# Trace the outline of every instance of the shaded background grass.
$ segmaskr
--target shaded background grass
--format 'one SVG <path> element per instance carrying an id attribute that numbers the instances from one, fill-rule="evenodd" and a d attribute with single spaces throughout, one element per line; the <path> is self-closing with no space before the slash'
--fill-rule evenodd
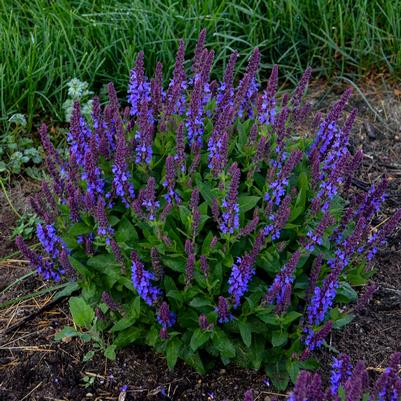
<path id="1" fill-rule="evenodd" d="M 353 78 L 371 71 L 385 71 L 394 75 L 401 71 L 401 0 L 270 0 L 227 1 L 207 0 L 194 1 L 149 0 L 0 0 L 0 123 L 16 112 L 26 113 L 29 123 L 48 114 L 57 119 L 62 119 L 61 105 L 66 95 L 65 82 L 74 77 L 90 82 L 90 88 L 98 91 L 105 82 L 114 81 L 121 94 L 125 93 L 129 70 L 133 65 L 137 51 L 145 50 L 146 69 L 151 73 L 157 60 L 163 61 L 165 73 L 169 73 L 173 67 L 178 38 L 184 37 L 188 46 L 187 54 L 192 54 L 198 33 L 203 26 L 208 29 L 207 45 L 216 50 L 215 73 L 220 74 L 234 48 L 241 53 L 239 68 L 255 46 L 259 46 L 262 54 L 262 81 L 273 63 L 281 65 L 281 76 L 294 81 L 308 63 L 314 67 L 314 76 L 332 77 L 339 74 Z"/>

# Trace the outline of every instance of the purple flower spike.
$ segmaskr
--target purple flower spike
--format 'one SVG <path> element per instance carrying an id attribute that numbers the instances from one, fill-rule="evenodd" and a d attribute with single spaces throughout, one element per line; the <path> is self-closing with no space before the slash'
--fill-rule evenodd
<path id="1" fill-rule="evenodd" d="M 107 305 L 110 310 L 115 312 L 120 310 L 120 306 L 114 301 L 110 294 L 106 291 L 105 290 L 102 294 L 102 301 Z"/>
<path id="2" fill-rule="evenodd" d="M 280 205 L 281 201 L 285 194 L 288 183 L 289 178 L 296 165 L 298 164 L 302 157 L 302 152 L 298 150 L 293 152 L 292 152 L 290 156 L 285 164 L 281 170 L 277 180 L 271 183 L 268 192 L 265 193 L 265 200 L 276 205 Z"/>
<path id="3" fill-rule="evenodd" d="M 217 105 L 216 116 L 220 116 L 223 111 L 227 109 L 227 106 L 233 106 L 234 102 L 234 90 L 233 86 L 234 74 L 234 69 L 238 55 L 237 51 L 231 54 L 224 76 L 224 81 L 220 85 L 217 92 Z"/>
<path id="4" fill-rule="evenodd" d="M 331 374 L 330 381 L 330 389 L 333 396 L 337 394 L 338 389 L 340 385 L 344 385 L 346 381 L 350 378 L 352 371 L 352 366 L 350 362 L 350 357 L 344 354 L 337 358 L 334 357 Z"/>
<path id="5" fill-rule="evenodd" d="M 149 177 L 145 191 L 143 193 L 143 197 L 141 205 L 145 208 L 148 214 L 148 217 L 149 221 L 153 221 L 156 219 L 156 215 L 158 208 L 159 210 L 160 205 L 159 201 L 156 201 L 155 196 L 155 180 L 153 177 Z"/>
<path id="6" fill-rule="evenodd" d="M 113 180 L 113 188 L 116 195 L 120 197 L 122 201 L 126 208 L 130 208 L 130 203 L 134 200 L 135 196 L 135 192 L 132 183 L 130 183 L 131 175 L 128 169 L 128 165 L 127 161 L 128 155 L 128 150 L 125 139 L 123 130 L 121 125 L 121 121 L 119 121 L 118 126 L 116 143 L 116 150 L 114 162 L 112 167 L 112 171 L 114 175 Z"/>
<path id="7" fill-rule="evenodd" d="M 237 163 L 233 163 L 229 171 L 231 178 L 232 176 L 228 195 L 223 199 L 222 206 L 222 221 L 220 225 L 220 229 L 222 233 L 227 234 L 233 234 L 235 230 L 239 229 L 239 206 L 237 201 L 238 197 L 238 190 L 240 181 L 240 177 L 241 173 L 239 167 L 238 169 Z"/>
<path id="8" fill-rule="evenodd" d="M 197 75 L 201 70 L 202 53 L 204 49 L 206 36 L 206 30 L 205 28 L 201 30 L 199 34 L 198 39 L 195 50 L 192 66 L 192 68 L 194 75 Z"/>
<path id="9" fill-rule="evenodd" d="M 218 305 L 217 309 L 218 315 L 218 322 L 221 324 L 230 322 L 233 318 L 233 316 L 229 313 L 228 309 L 228 305 L 227 301 L 223 296 L 219 296 L 218 301 Z"/>
<path id="10" fill-rule="evenodd" d="M 201 255 L 200 258 L 200 269 L 204 276 L 206 277 L 208 276 L 209 268 L 207 261 L 207 257 L 205 255 Z"/>
<path id="11" fill-rule="evenodd" d="M 133 251 L 131 255 L 132 263 L 132 282 L 134 287 L 137 291 L 140 297 L 150 306 L 154 304 L 161 295 L 161 290 L 158 288 L 152 285 L 151 281 L 155 279 L 154 274 L 144 269 L 144 265 L 140 261 L 137 254 Z"/>
<path id="12" fill-rule="evenodd" d="M 150 85 L 144 73 L 144 52 L 140 51 L 137 56 L 136 64 L 135 68 L 131 70 L 131 75 L 128 90 L 128 100 L 131 106 L 131 116 L 138 116 L 140 107 L 143 101 L 150 102 Z"/>
<path id="13" fill-rule="evenodd" d="M 310 230 L 307 234 L 308 240 L 307 244 L 305 245 L 305 249 L 312 253 L 316 245 L 322 245 L 323 243 L 323 238 L 325 231 L 333 221 L 331 216 L 329 212 L 327 212 L 323 215 L 322 219 L 316 228 L 315 231 Z"/>
<path id="14" fill-rule="evenodd" d="M 209 329 L 209 325 L 208 320 L 206 316 L 207 315 L 201 314 L 198 319 L 199 327 L 201 330 L 205 330 Z"/>
<path id="15" fill-rule="evenodd" d="M 182 115 L 185 109 L 185 96 L 183 92 L 187 89 L 186 75 L 184 70 L 185 46 L 184 41 L 180 40 L 173 74 L 173 78 L 170 83 L 166 96 L 166 104 L 165 111 L 161 125 L 161 129 L 165 130 L 166 126 L 170 119 L 173 113 L 178 113 L 176 114 Z"/>
<path id="16" fill-rule="evenodd" d="M 240 118 L 242 117 L 245 110 L 251 118 L 252 115 L 252 109 L 248 103 L 254 96 L 257 93 L 258 85 L 256 81 L 256 74 L 259 66 L 260 60 L 260 52 L 258 48 L 256 48 L 250 58 L 248 64 L 245 75 L 240 82 L 238 86 L 237 92 L 235 96 L 234 102 L 234 106 L 237 113 Z"/>
<path id="17" fill-rule="evenodd" d="M 135 144 L 136 142 L 135 151 L 136 155 L 135 162 L 138 163 L 145 162 L 146 164 L 150 164 L 152 160 L 153 151 L 152 147 L 153 135 L 153 127 L 149 119 L 149 113 L 148 104 L 145 100 L 140 105 L 140 112 L 138 124 L 138 129 L 135 135 Z"/>
<path id="18" fill-rule="evenodd" d="M 333 323 L 330 319 L 318 332 L 315 332 L 311 329 L 308 330 L 308 334 L 304 340 L 305 344 L 306 345 L 308 350 L 312 351 L 320 347 L 325 339 L 331 331 L 332 329 Z"/>
<path id="19" fill-rule="evenodd" d="M 164 300 L 160 307 L 159 312 L 157 319 L 157 320 L 162 326 L 164 328 L 172 327 L 175 324 L 176 320 L 176 314 L 170 311 L 167 301 L 166 303 Z"/>
<path id="20" fill-rule="evenodd" d="M 106 242 L 110 242 L 109 236 L 113 235 L 114 231 L 111 227 L 108 221 L 107 215 L 105 209 L 106 204 L 103 198 L 104 197 L 99 196 L 98 201 L 96 207 L 96 217 L 95 215 L 98 225 L 98 229 L 97 231 L 98 235 L 107 237 Z"/>
<path id="21" fill-rule="evenodd" d="M 323 259 L 323 255 L 319 255 L 314 261 L 312 267 L 310 275 L 310 278 L 309 287 L 307 288 L 305 296 L 306 302 L 309 302 L 312 295 L 316 286 L 321 270 Z"/>
<path id="22" fill-rule="evenodd" d="M 289 303 L 292 290 L 292 284 L 294 280 L 294 273 L 300 257 L 301 255 L 300 251 L 296 251 L 290 259 L 276 276 L 266 295 L 265 296 L 264 300 L 269 303 L 276 303 L 277 307 L 277 313 L 281 313 L 285 311 Z"/>
<path id="23" fill-rule="evenodd" d="M 164 92 L 163 91 L 163 68 L 162 64 L 158 61 L 155 71 L 155 75 L 151 82 L 151 106 L 153 115 L 155 120 L 158 120 L 160 111 L 161 111 Z"/>
<path id="24" fill-rule="evenodd" d="M 177 130 L 176 137 L 176 153 L 174 157 L 174 160 L 176 164 L 177 168 L 177 170 L 183 173 L 185 173 L 186 166 L 185 165 L 186 156 L 185 151 L 185 145 L 184 126 L 181 122 Z"/>
<path id="25" fill-rule="evenodd" d="M 208 157 L 209 161 L 208 167 L 212 170 L 214 176 L 216 177 L 223 171 L 227 164 L 228 151 L 228 147 L 229 137 L 227 132 L 223 132 L 222 134 L 218 135 L 211 135 L 208 142 L 208 149 L 209 153 Z"/>
<path id="26" fill-rule="evenodd" d="M 166 158 L 166 166 L 165 170 L 166 170 L 165 180 L 163 182 L 163 187 L 167 188 L 167 192 L 164 196 L 168 203 L 173 203 L 174 199 L 177 204 L 178 204 L 182 201 L 181 200 L 177 193 L 176 193 L 174 189 L 175 185 L 175 172 L 174 159 L 171 155 Z"/>
<path id="27" fill-rule="evenodd" d="M 188 255 L 185 271 L 185 280 L 186 286 L 189 286 L 193 278 L 194 269 L 195 261 L 195 255 L 192 253 Z"/>
<path id="28" fill-rule="evenodd" d="M 234 305 L 235 310 L 240 304 L 240 299 L 245 293 L 248 289 L 249 283 L 252 277 L 256 273 L 252 265 L 252 259 L 248 254 L 243 257 L 238 257 L 236 262 L 237 263 L 233 264 L 230 277 L 228 281 L 229 286 L 228 293 L 233 296 L 235 302 Z"/>
<path id="29" fill-rule="evenodd" d="M 258 108 L 259 116 L 259 120 L 262 124 L 269 125 L 274 125 L 276 112 L 276 101 L 275 97 L 277 89 L 278 73 L 278 66 L 274 65 L 266 88 L 262 95 L 260 99 L 260 104 Z"/>
<path id="30" fill-rule="evenodd" d="M 292 110 L 295 111 L 297 110 L 300 104 L 306 88 L 309 82 L 311 75 L 312 71 L 311 67 L 308 67 L 305 71 L 298 84 L 290 101 L 291 104 L 293 108 Z"/>
<path id="31" fill-rule="evenodd" d="M 62 249 L 60 255 L 59 262 L 63 270 L 72 278 L 76 277 L 76 273 L 68 258 L 68 253 L 66 249 Z"/>

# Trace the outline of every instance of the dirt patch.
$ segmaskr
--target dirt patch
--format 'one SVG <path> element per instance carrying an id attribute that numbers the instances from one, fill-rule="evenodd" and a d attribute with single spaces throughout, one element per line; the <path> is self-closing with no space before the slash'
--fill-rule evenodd
<path id="1" fill-rule="evenodd" d="M 174 372 L 169 372 L 162 357 L 143 347 L 131 347 L 120 352 L 116 361 L 112 363 L 97 355 L 92 361 L 85 363 L 81 362 L 90 345 L 73 340 L 68 342 L 54 343 L 53 336 L 63 326 L 72 324 L 68 316 L 68 309 L 65 303 L 41 315 L 13 333 L 1 336 L 0 357 L 0 400 L 116 400 L 120 399 L 131 400 L 241 400 L 245 390 L 253 388 L 259 400 L 269 400 L 274 390 L 266 384 L 263 373 L 229 367 L 219 367 L 205 376 L 200 376 L 183 364 L 179 364 Z M 369 306 L 350 324 L 342 331 L 334 332 L 330 339 L 330 345 L 341 352 L 349 353 L 353 360 L 364 359 L 369 367 L 384 367 L 391 353 L 401 349 L 401 234 L 399 231 L 378 254 L 376 260 L 377 273 L 372 280 L 380 286 Z M 361 184 L 369 186 L 384 174 L 390 179 L 389 196 L 381 217 L 386 218 L 401 204 L 401 99 L 395 95 L 392 87 L 372 85 L 368 82 L 361 90 L 369 101 L 370 107 L 361 97 L 354 96 L 352 105 L 359 109 L 359 115 L 351 135 L 351 147 L 353 151 L 361 147 L 366 155 L 358 175 Z M 13 323 L 51 299 L 51 294 L 44 297 L 18 303 L 0 311 L 0 332 Z M 315 107 L 325 111 L 325 106 L 338 99 L 339 87 L 330 92 L 325 84 L 321 82 L 313 86 L 312 90 Z M 29 293 L 45 285 L 39 278 L 23 281 L 4 297 L 2 301 L 20 295 Z M 317 355 L 322 364 L 321 371 L 327 376 L 333 353 L 328 350 L 322 350 Z M 13 279 L 24 270 L 8 267 L 8 273 Z M 1 229 L 6 231 L 12 222 L 0 218 Z M 121 391 L 124 385 L 128 386 L 127 392 Z M 376 111 L 372 114 L 371 105 Z"/>

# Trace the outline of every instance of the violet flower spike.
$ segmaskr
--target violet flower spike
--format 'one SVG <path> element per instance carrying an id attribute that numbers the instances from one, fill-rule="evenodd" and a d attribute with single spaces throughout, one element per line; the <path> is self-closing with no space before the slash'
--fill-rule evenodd
<path id="1" fill-rule="evenodd" d="M 152 285 L 151 281 L 155 279 L 154 274 L 144 269 L 143 263 L 139 260 L 138 255 L 133 251 L 131 255 L 132 263 L 132 282 L 134 287 L 137 291 L 140 297 L 150 306 L 154 304 L 161 295 L 162 293 L 160 289 Z"/>
<path id="2" fill-rule="evenodd" d="M 220 229 L 222 233 L 227 234 L 233 234 L 235 230 L 239 229 L 239 215 L 238 194 L 238 190 L 240 181 L 240 177 L 241 173 L 239 167 L 238 169 L 237 163 L 233 163 L 229 171 L 231 178 L 232 176 L 229 191 L 227 195 L 223 200 L 222 205 L 222 220 L 220 225 Z"/>
<path id="3" fill-rule="evenodd" d="M 185 48 L 184 41 L 180 40 L 173 74 L 173 78 L 170 83 L 166 96 L 166 106 L 165 111 L 161 125 L 161 129 L 165 131 L 166 125 L 169 121 L 173 113 L 178 113 L 176 114 L 182 115 L 184 111 L 185 107 L 185 96 L 183 92 L 187 89 L 186 75 L 185 73 L 184 66 Z"/>
<path id="4" fill-rule="evenodd" d="M 240 305 L 240 299 L 245 293 L 248 289 L 249 283 L 252 277 L 256 273 L 252 265 L 252 261 L 249 255 L 245 255 L 244 257 L 237 257 L 237 261 L 233 264 L 229 280 L 228 281 L 229 286 L 228 293 L 233 296 L 234 300 L 234 310 Z"/>
<path id="5" fill-rule="evenodd" d="M 218 313 L 218 322 L 221 324 L 230 322 L 233 318 L 233 316 L 229 313 L 228 309 L 228 305 L 227 301 L 223 296 L 219 296 L 218 301 L 218 306 L 216 310 Z"/>
<path id="6" fill-rule="evenodd" d="M 106 243 L 109 244 L 110 242 L 110 236 L 114 235 L 114 231 L 111 227 L 108 221 L 107 215 L 105 209 L 106 204 L 103 198 L 104 197 L 99 196 L 96 206 L 95 215 L 98 225 L 98 229 L 97 231 L 98 235 L 106 237 Z"/>
<path id="7" fill-rule="evenodd" d="M 150 99 L 150 85 L 144 73 L 144 52 L 140 51 L 137 56 L 135 68 L 132 69 L 129 83 L 128 92 L 128 101 L 131 106 L 131 115 L 135 117 L 139 115 L 140 106 L 144 101 L 149 103 Z"/>
<path id="8" fill-rule="evenodd" d="M 174 156 L 174 160 L 176 164 L 177 168 L 177 170 L 181 172 L 181 173 L 185 173 L 186 166 L 185 165 L 186 156 L 185 149 L 185 145 L 184 126 L 181 122 L 177 130 L 176 137 L 176 153 Z"/>
<path id="9" fill-rule="evenodd" d="M 261 101 L 258 109 L 259 117 L 259 121 L 263 124 L 268 125 L 272 125 L 275 123 L 276 107 L 276 101 L 275 97 L 277 89 L 278 73 L 278 66 L 274 65 L 266 88 L 261 97 Z"/>
<path id="10" fill-rule="evenodd" d="M 206 278 L 208 277 L 209 267 L 207 261 L 207 257 L 205 255 L 201 255 L 200 258 L 200 269 L 203 274 L 205 277 Z"/>
<path id="11" fill-rule="evenodd" d="M 172 327 L 175 324 L 176 320 L 176 314 L 170 311 L 167 301 L 163 301 L 160 307 L 159 312 L 157 319 L 157 320 L 162 326 L 164 328 Z"/>
<path id="12" fill-rule="evenodd" d="M 292 284 L 294 280 L 294 273 L 299 260 L 301 255 L 300 251 L 296 251 L 291 257 L 290 259 L 276 276 L 273 282 L 264 298 L 265 301 L 271 304 L 275 302 L 277 306 L 277 312 L 280 313 L 284 311 L 288 305 L 288 299 L 291 294 L 292 290 Z"/>
<path id="13" fill-rule="evenodd" d="M 136 144 L 135 151 L 136 155 L 135 162 L 138 163 L 145 162 L 146 164 L 150 164 L 152 160 L 153 152 L 152 146 L 153 136 L 153 129 L 152 125 L 149 121 L 149 113 L 148 104 L 145 100 L 140 105 L 140 111 L 138 123 L 138 129 L 135 135 Z"/>
<path id="14" fill-rule="evenodd" d="M 177 204 L 181 203 L 181 200 L 177 193 L 176 193 L 174 189 L 175 185 L 175 172 L 174 159 L 171 155 L 166 158 L 165 170 L 166 172 L 165 179 L 162 184 L 165 189 L 166 187 L 167 191 L 167 192 L 164 196 L 168 203 L 173 203 L 174 199 Z"/>
<path id="15" fill-rule="evenodd" d="M 148 216 L 149 221 L 155 221 L 156 217 L 157 210 L 161 207 L 159 201 L 156 201 L 155 190 L 155 180 L 153 177 L 149 177 L 145 191 L 143 193 L 143 199 L 141 205 L 142 206 L 147 210 Z"/>

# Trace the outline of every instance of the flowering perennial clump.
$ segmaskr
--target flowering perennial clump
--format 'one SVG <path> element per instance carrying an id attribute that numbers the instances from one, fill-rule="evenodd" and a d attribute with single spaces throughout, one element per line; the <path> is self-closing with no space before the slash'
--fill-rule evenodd
<path id="1" fill-rule="evenodd" d="M 365 283 L 371 274 L 371 259 L 401 219 L 400 210 L 374 233 L 371 224 L 385 199 L 386 180 L 375 183 L 370 191 L 360 197 L 351 188 L 352 176 L 363 158 L 361 150 L 352 157 L 347 148 L 349 134 L 356 114 L 353 110 L 341 125 L 341 121 L 351 91 L 347 90 L 324 118 L 319 114 L 308 123 L 311 106 L 302 99 L 312 71 L 308 68 L 292 95 L 278 95 L 278 68 L 274 67 L 265 89 L 259 94 L 257 74 L 260 57 L 258 49 L 252 54 L 244 75 L 237 81 L 233 73 L 238 54 L 231 55 L 222 82 L 210 80 L 214 52 L 205 49 L 205 31 L 201 31 L 191 71 L 186 70 L 184 41 L 180 41 L 173 75 L 167 88 L 163 88 L 163 66 L 158 64 L 153 78 L 146 77 L 142 51 L 138 56 L 129 80 L 127 106 L 121 106 L 112 83 L 108 85 L 109 101 L 102 109 L 98 98 L 93 101 L 92 119 L 84 120 L 78 102 L 74 105 L 68 137 L 69 159 L 63 160 L 49 139 L 44 124 L 40 131 L 47 155 L 47 165 L 53 186 L 44 188 L 46 203 L 35 202 L 35 211 L 43 220 L 36 230 L 44 252 L 28 250 L 20 237 L 17 241 L 22 252 L 46 279 L 59 279 L 65 274 L 78 282 L 88 308 L 101 308 L 102 328 L 111 331 L 115 349 L 133 342 L 145 343 L 164 353 L 171 368 L 179 357 L 200 371 L 210 367 L 215 358 L 255 368 L 265 367 L 273 381 L 303 367 L 312 351 L 323 344 L 328 334 L 349 321 L 357 296 L 351 285 Z"/>

